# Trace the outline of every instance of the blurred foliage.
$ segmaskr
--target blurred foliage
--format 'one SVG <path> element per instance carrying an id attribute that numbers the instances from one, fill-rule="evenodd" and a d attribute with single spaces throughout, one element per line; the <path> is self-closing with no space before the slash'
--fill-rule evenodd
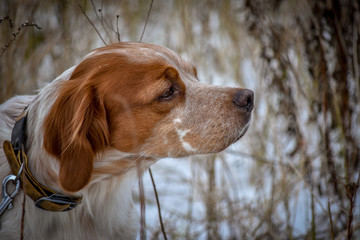
<path id="1" fill-rule="evenodd" d="M 190 193 L 176 197 L 189 205 L 186 213 L 171 210 L 165 207 L 165 228 L 169 238 L 252 239 L 359 239 L 360 233 L 359 183 L 360 161 L 360 63 L 360 18 L 359 1 L 351 0 L 248 0 L 200 1 L 178 0 L 171 1 L 155 0 L 143 41 L 167 46 L 182 54 L 197 66 L 200 80 L 209 83 L 244 86 L 255 90 L 256 103 L 252 127 L 240 143 L 223 154 L 206 157 L 194 157 L 190 163 L 191 177 L 183 176 L 175 171 L 164 171 L 167 175 L 176 176 L 182 185 L 190 186 Z M 114 1 L 77 0 L 63 1 L 5 0 L 0 2 L 0 16 L 8 16 L 12 21 L 12 27 L 6 20 L 0 23 L 0 47 L 5 46 L 18 26 L 27 21 L 36 23 L 41 29 L 30 27 L 23 29 L 0 59 L 0 103 L 16 94 L 30 94 L 77 62 L 92 49 L 107 43 L 118 41 L 139 41 L 150 3 L 144 0 Z M 148 223 L 151 239 L 161 238 L 159 223 L 153 226 Z M 164 186 L 160 191 L 160 200 L 175 193 L 169 191 L 169 186 Z M 253 194 L 240 193 L 242 188 L 253 189 Z"/>
<path id="2" fill-rule="evenodd" d="M 279 134 L 293 142 L 288 150 L 281 149 L 283 157 L 294 164 L 308 186 L 311 192 L 312 223 L 308 237 L 312 239 L 321 239 L 338 238 L 345 235 L 348 240 L 352 238 L 353 213 L 357 190 L 359 185 L 359 170 L 360 158 L 359 129 L 360 117 L 359 100 L 360 96 L 359 87 L 360 81 L 359 66 L 360 41 L 359 37 L 360 27 L 359 1 L 343 1 L 339 0 L 327 1 L 304 1 L 300 3 L 293 1 L 265 1 L 249 1 L 245 3 L 248 14 L 249 33 L 261 41 L 261 56 L 267 69 L 266 82 L 271 92 L 276 95 L 276 100 L 271 102 L 277 106 L 270 114 L 277 118 L 282 117 L 283 121 Z M 324 220 L 330 217 L 326 211 L 316 212 L 313 201 L 315 197 L 319 199 L 327 199 L 339 207 L 338 211 L 332 211 L 333 222 Z M 332 232 L 329 231 L 329 223 L 333 224 Z M 358 227 L 359 221 L 354 224 Z M 306 114 L 306 119 L 301 115 Z M 318 138 L 314 143 L 314 137 Z M 355 192 L 352 186 L 356 186 Z"/>

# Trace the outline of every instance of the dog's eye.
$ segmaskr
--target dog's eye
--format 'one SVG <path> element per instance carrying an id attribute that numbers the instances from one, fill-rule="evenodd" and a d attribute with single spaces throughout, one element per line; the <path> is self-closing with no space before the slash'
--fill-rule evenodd
<path id="1" fill-rule="evenodd" d="M 170 100 L 173 96 L 175 92 L 175 89 L 172 87 L 171 87 L 158 98 L 161 100 Z"/>

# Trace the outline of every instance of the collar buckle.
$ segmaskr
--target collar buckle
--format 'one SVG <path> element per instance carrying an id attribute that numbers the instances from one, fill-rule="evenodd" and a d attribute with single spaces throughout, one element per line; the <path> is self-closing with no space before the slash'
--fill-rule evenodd
<path id="1" fill-rule="evenodd" d="M 35 205 L 39 208 L 46 210 L 50 210 L 49 209 L 52 205 L 56 205 L 56 210 L 62 212 L 71 210 L 74 208 L 80 203 L 78 202 L 77 202 L 75 198 L 71 198 L 67 196 L 59 194 L 52 194 L 52 195 L 40 198 L 35 202 Z"/>
<path id="2" fill-rule="evenodd" d="M 26 124 L 27 114 L 26 108 L 16 121 L 11 138 L 11 142 L 5 140 L 3 144 L 3 149 L 10 166 L 11 171 L 14 175 L 16 181 L 22 180 L 25 192 L 35 203 L 36 206 L 47 211 L 60 212 L 71 210 L 81 203 L 82 197 L 69 196 L 58 193 L 51 189 L 44 186 L 33 177 L 27 165 L 28 161 L 24 145 L 26 141 Z M 25 174 L 21 174 L 22 171 Z"/>

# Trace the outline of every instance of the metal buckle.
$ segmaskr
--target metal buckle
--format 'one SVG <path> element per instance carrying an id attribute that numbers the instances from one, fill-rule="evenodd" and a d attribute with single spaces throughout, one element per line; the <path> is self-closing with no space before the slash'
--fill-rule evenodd
<path id="1" fill-rule="evenodd" d="M 17 177 L 14 175 L 9 175 L 3 180 L 2 191 L 3 196 L 2 199 L 0 206 L 0 216 L 6 211 L 4 210 L 11 209 L 12 207 L 12 202 L 15 197 L 18 193 L 20 188 L 20 180 L 16 179 Z M 12 193 L 8 193 L 7 189 L 7 185 L 9 182 L 13 182 L 15 184 L 15 188 L 13 192 Z"/>
<path id="2" fill-rule="evenodd" d="M 78 205 L 78 202 L 77 202 L 70 198 L 66 196 L 58 194 L 52 194 L 52 195 L 45 197 L 39 198 L 35 203 L 36 207 L 46 210 L 41 205 L 42 203 L 46 201 L 57 204 L 62 205 L 69 205 L 69 207 L 61 211 L 68 211 L 74 208 Z"/>

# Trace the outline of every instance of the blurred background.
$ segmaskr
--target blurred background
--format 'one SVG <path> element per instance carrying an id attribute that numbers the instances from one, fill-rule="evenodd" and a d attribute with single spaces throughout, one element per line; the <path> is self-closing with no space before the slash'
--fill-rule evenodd
<path id="1" fill-rule="evenodd" d="M 220 154 L 182 159 L 162 159 L 152 169 L 159 196 L 167 239 L 360 239 L 360 192 L 359 188 L 360 158 L 360 2 L 356 0 L 222 0 L 195 1 L 185 0 L 77 0 L 62 1 L 2 0 L 0 5 L 0 104 L 14 95 L 32 94 L 67 69 L 80 61 L 92 49 L 117 41 L 139 41 L 146 23 L 142 41 L 162 45 L 174 50 L 197 67 L 200 81 L 217 85 L 238 86 L 252 89 L 255 93 L 255 108 L 250 130 L 241 140 Z M 144 185 L 146 230 L 142 237 L 148 239 L 163 239 L 158 216 L 156 201 L 149 174 L 143 176 Z M 138 203 L 140 212 L 139 193 L 135 190 L 134 197 Z"/>

